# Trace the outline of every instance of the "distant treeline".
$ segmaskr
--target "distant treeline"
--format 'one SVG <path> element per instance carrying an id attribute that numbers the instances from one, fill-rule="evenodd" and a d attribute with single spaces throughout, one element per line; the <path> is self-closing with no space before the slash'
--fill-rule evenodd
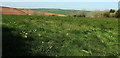
<path id="1" fill-rule="evenodd" d="M 67 16 L 78 17 L 106 17 L 110 18 L 115 17 L 116 18 L 120 18 L 120 9 L 116 11 L 117 10 L 111 9 L 109 10 L 101 11 L 95 10 L 97 11 L 92 11 L 88 13 L 87 14 L 85 10 L 78 13 L 77 14 L 69 15 Z"/>

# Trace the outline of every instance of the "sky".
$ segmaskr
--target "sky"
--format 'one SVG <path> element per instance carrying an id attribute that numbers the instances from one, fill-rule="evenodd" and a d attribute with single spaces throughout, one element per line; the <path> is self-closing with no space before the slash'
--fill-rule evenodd
<path id="1" fill-rule="evenodd" d="M 0 6 L 3 6 L 15 8 L 50 8 L 65 9 L 72 9 L 79 10 L 83 9 L 90 10 L 100 10 L 113 9 L 117 10 L 118 8 L 118 1 L 120 1 L 120 0 L 0 0 L 1 3 L 2 1 L 2 5 L 0 2 Z"/>
<path id="2" fill-rule="evenodd" d="M 117 10 L 118 8 L 118 3 L 116 2 L 3 2 L 2 5 L 3 6 L 15 8 L 53 8 L 57 9 L 55 8 L 60 9 L 68 9 L 81 10 L 81 9 L 84 10 L 82 9 L 87 10 L 100 10 L 113 9 Z"/>
<path id="3" fill-rule="evenodd" d="M 0 2 L 116 2 L 120 1 L 120 0 L 0 0 Z"/>

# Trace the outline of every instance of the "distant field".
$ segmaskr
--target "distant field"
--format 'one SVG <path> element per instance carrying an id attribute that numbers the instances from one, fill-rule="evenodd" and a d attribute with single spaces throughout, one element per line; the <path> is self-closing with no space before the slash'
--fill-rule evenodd
<path id="1" fill-rule="evenodd" d="M 41 11 L 51 13 L 64 14 L 65 15 L 72 14 L 76 14 L 82 12 L 79 10 L 70 10 L 58 9 L 30 9 L 36 11 Z M 89 13 L 91 11 L 86 11 L 86 13 Z"/>
<path id="2" fill-rule="evenodd" d="M 0 7 L 1 8 L 3 9 L 1 10 L 0 11 L 3 13 L 1 14 L 8 15 L 40 15 L 38 16 L 45 15 L 50 15 L 53 16 L 51 15 L 58 16 L 68 16 L 66 15 L 58 14 L 45 12 L 37 11 L 30 10 L 26 9 L 12 8 L 8 7 Z"/>
<path id="3" fill-rule="evenodd" d="M 18 15 L 2 15 L 2 38 L 3 47 L 2 48 L 3 52 L 3 56 L 15 56 L 13 55 L 20 56 L 42 56 L 120 56 L 120 49 L 117 47 L 120 46 L 120 43 L 118 43 L 118 19 L 116 18 L 85 18 L 71 17 L 67 17 L 49 16 L 36 16 Z"/>

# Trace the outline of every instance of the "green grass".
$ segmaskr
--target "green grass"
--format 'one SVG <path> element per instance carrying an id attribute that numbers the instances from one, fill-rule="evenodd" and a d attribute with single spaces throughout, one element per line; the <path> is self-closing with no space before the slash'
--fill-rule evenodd
<path id="1" fill-rule="evenodd" d="M 3 15 L 2 18 L 2 26 L 3 48 L 3 56 L 120 56 L 120 53 L 118 53 L 120 50 L 118 47 L 119 45 L 120 47 L 120 43 L 118 43 L 118 19 L 116 18 L 86 18 L 70 17 L 66 17 L 48 16 L 36 16 L 18 15 Z M 27 38 L 24 37 L 27 36 Z"/>

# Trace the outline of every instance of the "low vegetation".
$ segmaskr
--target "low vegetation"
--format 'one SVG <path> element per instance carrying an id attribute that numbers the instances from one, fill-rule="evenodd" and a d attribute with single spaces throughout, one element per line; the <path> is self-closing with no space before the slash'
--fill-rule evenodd
<path id="1" fill-rule="evenodd" d="M 120 56 L 120 49 L 117 47 L 120 46 L 120 45 L 118 37 L 118 19 L 116 18 L 87 18 L 71 17 L 67 17 L 49 16 L 36 16 L 18 15 L 2 15 L 2 26 L 3 48 L 3 56 Z"/>

